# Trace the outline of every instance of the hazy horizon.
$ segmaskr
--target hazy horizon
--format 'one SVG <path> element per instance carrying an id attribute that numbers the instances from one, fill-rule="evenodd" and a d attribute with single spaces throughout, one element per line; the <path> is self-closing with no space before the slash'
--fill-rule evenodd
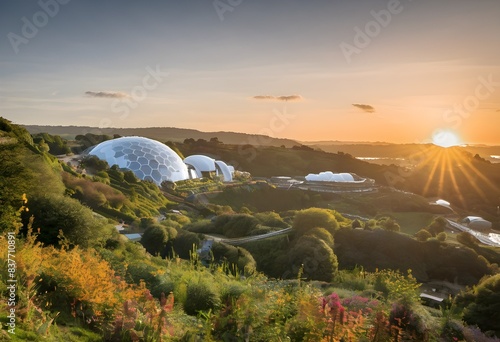
<path id="1" fill-rule="evenodd" d="M 401 0 L 366 0 L 357 2 L 317 0 L 307 2 L 270 0 L 162 1 L 97 1 L 42 0 L 28 3 L 12 2 L 0 4 L 0 115 L 18 124 L 135 128 L 146 127 L 173 127 L 212 132 L 224 131 L 260 134 L 306 142 L 321 141 L 353 141 L 399 143 L 431 143 L 436 132 L 448 131 L 445 141 L 450 144 L 471 144 L 500 145 L 500 46 L 495 44 L 500 27 L 497 17 L 500 12 L 500 2 L 492 0 L 442 2 Z"/>

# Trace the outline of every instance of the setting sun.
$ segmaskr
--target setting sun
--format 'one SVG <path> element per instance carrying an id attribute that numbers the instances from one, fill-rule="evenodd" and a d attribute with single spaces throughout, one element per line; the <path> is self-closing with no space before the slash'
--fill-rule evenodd
<path id="1" fill-rule="evenodd" d="M 446 148 L 459 145 L 462 143 L 459 138 L 457 134 L 451 131 L 447 130 L 437 130 L 433 135 L 432 140 L 433 144 L 442 147 Z"/>

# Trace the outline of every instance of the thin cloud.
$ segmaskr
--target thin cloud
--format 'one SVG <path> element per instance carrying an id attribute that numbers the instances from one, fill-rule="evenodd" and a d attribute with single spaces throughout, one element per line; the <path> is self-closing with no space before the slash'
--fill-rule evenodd
<path id="1" fill-rule="evenodd" d="M 102 91 L 98 92 L 92 91 L 87 91 L 86 90 L 85 95 L 89 97 L 100 98 L 125 98 L 129 96 L 128 94 L 121 92 L 112 92 Z"/>
<path id="2" fill-rule="evenodd" d="M 369 113 L 373 113 L 375 112 L 375 108 L 373 106 L 365 104 L 352 104 L 353 106 L 362 110 L 365 112 Z"/>
<path id="3" fill-rule="evenodd" d="M 266 100 L 285 101 L 298 101 L 302 100 L 302 97 L 299 95 L 291 95 L 281 96 L 261 95 L 256 95 L 258 96 L 253 96 L 253 99 L 260 100 Z"/>

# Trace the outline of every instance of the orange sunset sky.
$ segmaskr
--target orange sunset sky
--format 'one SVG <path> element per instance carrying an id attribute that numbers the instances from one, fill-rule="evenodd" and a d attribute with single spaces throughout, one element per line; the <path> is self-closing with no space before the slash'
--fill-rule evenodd
<path id="1" fill-rule="evenodd" d="M 1 2 L 0 7 L 0 115 L 20 124 L 138 127 L 162 126 L 188 128 L 206 131 L 232 131 L 264 134 L 307 141 L 330 140 L 355 141 L 430 142 L 434 133 L 444 130 L 454 132 L 464 144 L 500 144 L 500 47 L 498 35 L 500 31 L 500 2 L 496 0 L 416 1 L 303 1 L 251 0 L 197 1 L 66 1 L 48 0 L 39 2 Z"/>

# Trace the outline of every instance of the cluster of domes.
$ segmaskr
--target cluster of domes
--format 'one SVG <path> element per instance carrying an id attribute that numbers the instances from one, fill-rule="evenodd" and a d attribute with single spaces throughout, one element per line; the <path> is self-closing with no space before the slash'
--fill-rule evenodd
<path id="1" fill-rule="evenodd" d="M 139 179 L 151 181 L 159 185 L 164 181 L 169 181 L 174 182 L 194 178 L 199 178 L 211 172 L 227 181 L 231 181 L 235 169 L 221 161 L 217 161 L 206 156 L 198 155 L 189 156 L 183 161 L 178 154 L 166 145 L 154 140 L 142 137 L 123 137 L 100 143 L 91 149 L 88 153 L 106 161 L 111 166 L 116 164 L 119 168 L 131 170 Z"/>
<path id="2" fill-rule="evenodd" d="M 187 165 L 189 170 L 193 170 L 198 178 L 204 177 L 208 173 L 214 173 L 218 176 L 223 178 L 223 180 L 228 182 L 232 180 L 232 175 L 234 172 L 234 168 L 226 164 L 225 162 L 218 160 L 202 155 L 191 155 L 184 159 L 184 163 Z"/>
<path id="3" fill-rule="evenodd" d="M 318 174 L 309 174 L 304 178 L 308 181 L 313 181 L 334 182 L 356 182 L 352 173 L 334 173 L 330 171 L 325 171 L 327 172 L 322 172 Z"/>

